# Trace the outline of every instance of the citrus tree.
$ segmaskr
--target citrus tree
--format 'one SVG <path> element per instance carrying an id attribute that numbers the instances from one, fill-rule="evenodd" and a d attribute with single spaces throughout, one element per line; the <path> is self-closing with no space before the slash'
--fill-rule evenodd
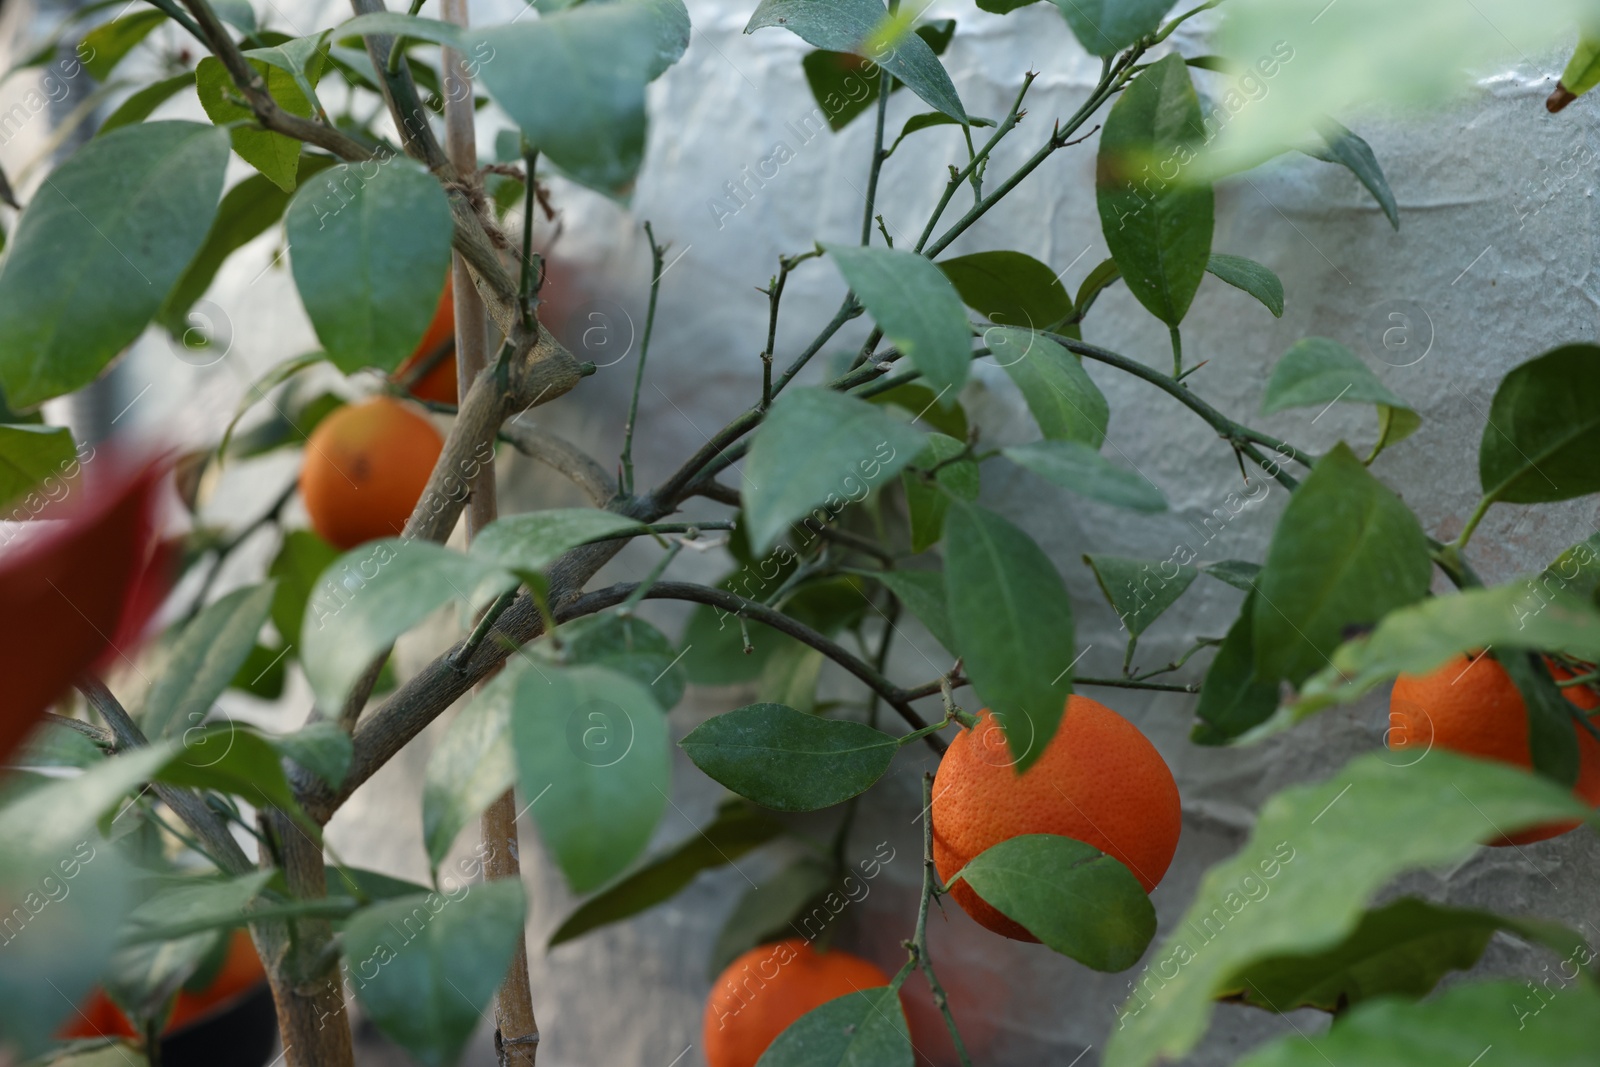
<path id="1" fill-rule="evenodd" d="M 874 0 L 763 0 L 747 26 L 798 33 L 819 127 L 873 126 L 858 240 L 798 248 L 773 265 L 759 391 L 659 485 L 635 482 L 633 434 L 667 250 L 648 226 L 653 282 L 623 438 L 604 462 L 520 418 L 595 374 L 539 322 L 544 265 L 531 240 L 548 173 L 624 198 L 643 160 L 647 85 L 681 57 L 692 31 L 680 0 L 539 1 L 527 17 L 481 29 L 452 1 L 435 18 L 359 0 L 345 23 L 289 37 L 243 0 L 159 0 L 107 21 L 89 4 L 31 62 L 80 64 L 102 82 L 159 24 L 175 23 L 204 53 L 122 100 L 26 199 L 0 265 L 0 490 L 25 532 L 0 557 L 8 700 L 0 740 L 12 752 L 0 814 L 0 1019 L 7 1055 L 104 1056 L 106 1038 L 134 1038 L 153 1061 L 175 1010 L 250 938 L 270 981 L 288 1064 L 351 1064 L 347 996 L 422 1064 L 453 1064 L 491 1000 L 501 1063 L 533 1063 L 539 1038 L 527 972 L 516 816 L 531 811 L 548 861 L 583 900 L 550 939 L 559 944 L 668 900 L 699 873 L 796 833 L 782 813 L 837 811 L 834 841 L 737 905 L 715 949 L 703 1048 L 713 1067 L 912 1063 L 901 985 L 921 970 L 961 1062 L 971 1062 L 927 946 L 928 915 L 950 899 L 990 930 L 1131 978 L 1105 1061 L 1122 1067 L 1179 1059 L 1198 1042 L 1219 997 L 1277 1012 L 1320 1007 L 1336 1024 L 1256 1050 L 1246 1064 L 1475 1062 L 1487 1047 L 1515 1047 L 1518 1064 L 1587 1063 L 1600 1027 L 1587 942 L 1555 921 L 1374 897 L 1400 873 L 1571 830 L 1600 798 L 1600 750 L 1588 713 L 1600 699 L 1600 540 L 1582 541 L 1531 579 L 1485 588 L 1467 550 L 1485 511 L 1600 493 L 1600 348 L 1579 344 L 1522 356 L 1497 387 L 1478 452 L 1482 503 L 1452 540 L 1433 535 L 1373 467 L 1421 418 L 1338 338 L 1307 337 L 1286 351 L 1266 384 L 1263 412 L 1355 402 L 1375 411 L 1367 439 L 1316 450 L 1258 431 L 1204 399 L 1216 368 L 1185 358 L 1181 327 L 1207 272 L 1282 314 L 1284 288 L 1267 267 L 1213 244 L 1214 183 L 1291 146 L 1351 171 L 1398 227 L 1396 202 L 1367 143 L 1320 111 L 1373 49 L 1425 54 L 1411 90 L 1450 64 L 1422 46 L 1443 8 L 1389 25 L 1358 0 L 1324 10 L 1328 35 L 1306 41 L 1271 0 L 1241 0 L 1224 56 L 1175 49 L 1173 31 L 1213 6 L 1171 13 L 1165 0 L 1061 2 L 1067 36 L 1100 61 L 1100 76 L 1073 113 L 1039 121 L 1025 70 L 1006 114 L 971 115 L 939 59 L 958 27 Z M 322 347 L 260 380 L 217 448 L 177 465 L 181 488 L 204 466 L 278 447 L 305 450 L 298 488 L 313 529 L 285 529 L 286 494 L 246 528 L 163 542 L 157 503 L 169 462 L 83 442 L 27 413 L 93 382 L 151 323 L 202 346 L 190 313 L 231 253 L 282 222 L 296 287 Z M 1167 507 L 1161 488 L 1102 451 L 1111 410 L 1088 367 L 1133 376 L 1180 416 L 1201 419 L 1240 465 L 1230 514 L 1272 490 L 1289 494 L 1264 560 L 1085 558 L 1128 635 L 1120 674 L 1079 675 L 1071 605 L 1056 565 L 1023 529 L 979 502 L 985 470 L 1009 463 L 1083 498 L 1146 515 Z M 1180 797 L 1164 760 L 1133 725 L 1082 691 L 1192 692 L 1197 745 L 1237 744 L 1399 678 L 1388 748 L 1273 798 L 1241 852 L 1208 873 L 1186 918 L 1160 940 L 1149 896 L 1177 846 Z M 923 888 L 894 973 L 826 945 L 811 917 L 887 862 L 851 841 L 852 818 L 902 747 L 942 754 L 924 785 Z M 1071 293 L 1062 267 L 1007 248 L 946 254 L 977 221 L 1070 150 L 1097 152 L 1095 197 L 1109 254 Z M 459 704 L 417 790 L 432 885 L 416 885 L 348 866 L 327 848 L 321 829 L 345 801 L 428 725 Z M 1243 594 L 1236 619 L 1167 666 L 1140 667 L 1138 637 L 1196 581 L 1223 581 Z M 946 139 L 952 162 L 938 182 L 937 207 L 893 241 L 880 182 L 906 138 Z M 593 506 L 498 515 L 493 470 L 502 449 L 523 451 L 574 481 Z M 672 743 L 730 794 L 708 826 L 673 848 L 649 851 L 669 796 Z M 1002 367 L 1032 413 L 1038 439 L 996 449 L 960 402 L 978 360 Z M 1097 298 L 1118 284 L 1169 329 L 1170 368 L 1092 343 Z M 278 735 L 215 719 L 212 706 L 230 685 L 273 697 L 292 664 L 315 693 L 302 728 Z M 1427 997 L 1502 932 L 1552 950 L 1559 961 L 1531 997 L 1520 983 L 1465 981 Z M 849 293 L 802 348 L 776 344 L 786 282 L 797 271 L 838 273 Z M 668 716 L 689 682 L 753 684 L 760 699 L 675 736 Z M 458 639 L 405 680 L 386 667 L 393 643 L 444 608 L 460 616 Z M 261 581 L 213 598 L 211 578 L 246 536 L 270 525 L 282 544 Z M 889 678 L 890 640 L 911 616 L 950 654 L 935 678 Z M 179 619 L 134 663 L 173 567 L 200 572 Z M 725 551 L 730 572 L 713 586 L 671 573 L 686 545 Z M 599 569 L 635 540 L 661 549 L 638 579 L 596 587 Z M 490 151 L 477 142 L 478 89 L 516 124 Z M 358 403 L 295 388 L 320 363 L 349 376 Z M 816 679 L 826 661 L 860 682 L 859 702 L 820 702 Z M 640 617 L 652 599 L 696 605 L 677 640 Z M 74 1029 L 74 1008 L 98 988 L 119 1027 Z M 155 118 L 164 102 L 194 93 L 212 123 Z M 1551 108 L 1596 80 L 1585 42 Z M 1037 146 L 1013 171 L 995 172 L 995 147 L 1025 137 Z M 929 107 L 891 130 L 887 102 L 900 90 Z M 145 683 L 119 695 L 103 679 L 120 661 Z M 1519 16 L 1555 34 L 1574 8 Z M 232 155 L 256 172 L 223 190 Z M 871 322 L 860 344 L 836 340 L 857 318 Z"/>

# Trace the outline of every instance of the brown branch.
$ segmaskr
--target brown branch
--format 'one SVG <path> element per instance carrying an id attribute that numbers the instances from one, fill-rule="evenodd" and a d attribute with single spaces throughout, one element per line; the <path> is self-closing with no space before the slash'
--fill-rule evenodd
<path id="1" fill-rule="evenodd" d="M 597 507 L 604 507 L 618 495 L 617 485 L 611 476 L 597 460 L 569 441 L 551 432 L 513 420 L 501 428 L 499 436 L 528 456 L 550 467 L 576 484 Z"/>

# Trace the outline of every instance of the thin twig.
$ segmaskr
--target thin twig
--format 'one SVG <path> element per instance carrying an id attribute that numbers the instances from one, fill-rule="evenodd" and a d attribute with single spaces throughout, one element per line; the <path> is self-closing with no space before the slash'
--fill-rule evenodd
<path id="1" fill-rule="evenodd" d="M 926 771 L 923 776 L 923 882 L 914 937 L 906 946 L 910 952 L 912 962 L 920 967 L 929 985 L 934 1002 L 942 1017 L 963 1067 L 972 1067 L 972 1062 L 948 1004 L 948 998 L 934 970 L 927 944 L 927 921 L 931 902 L 935 895 L 942 893 L 933 854 L 933 819 L 932 814 L 934 774 Z"/>
<path id="2" fill-rule="evenodd" d="M 629 406 L 621 457 L 622 471 L 622 491 L 631 495 L 634 485 L 634 474 L 632 448 L 639 402 L 656 311 L 666 248 L 657 243 L 650 221 L 643 224 L 651 252 L 652 272 L 646 318 Z"/>

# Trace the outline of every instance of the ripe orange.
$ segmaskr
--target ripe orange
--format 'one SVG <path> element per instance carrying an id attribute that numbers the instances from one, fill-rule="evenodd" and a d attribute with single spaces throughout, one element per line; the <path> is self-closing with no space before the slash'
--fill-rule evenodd
<path id="1" fill-rule="evenodd" d="M 1532 765 L 1526 704 L 1501 663 L 1486 655 L 1458 655 L 1432 672 L 1422 676 L 1400 675 L 1391 692 L 1387 745 L 1394 750 L 1434 746 L 1531 770 Z M 1585 731 L 1577 731 L 1581 767 L 1573 794 L 1591 806 L 1600 806 L 1600 744 Z M 1526 844 L 1557 836 L 1578 826 L 1578 822 L 1561 822 L 1538 826 L 1488 842 L 1497 846 Z M 1589 712 L 1600 704 L 1600 697 L 1584 686 L 1563 689 L 1565 697 L 1579 708 Z M 1560 680 L 1572 675 L 1554 664 L 1551 671 Z"/>
<path id="2" fill-rule="evenodd" d="M 1036 761 L 1019 776 L 1002 727 L 985 708 L 976 727 L 961 731 L 942 758 L 935 780 L 932 809 L 935 865 L 944 881 L 981 852 L 1017 835 L 1046 833 L 1070 837 L 1088 843 L 1124 863 L 1148 893 L 1163 878 L 1176 849 L 1181 827 L 1180 796 L 1169 768 L 1150 741 L 1126 719 L 1092 699 L 1070 695 L 1060 727 Z M 1037 941 L 1021 926 L 981 899 L 965 882 L 957 882 L 950 893 L 970 916 L 992 931 L 1017 940 Z"/>
<path id="3" fill-rule="evenodd" d="M 718 977 L 706 1003 L 703 1025 L 703 1046 L 708 1067 L 753 1067 L 766 1049 L 796 1019 L 829 1001 L 860 990 L 890 985 L 890 977 L 869 961 L 837 949 L 819 953 L 804 939 L 793 938 L 757 947 L 735 959 Z"/>
<path id="4" fill-rule="evenodd" d="M 453 345 L 455 336 L 453 290 L 451 281 L 448 276 L 433 319 L 414 351 L 394 372 L 394 379 L 401 380 L 416 366 L 429 358 L 447 343 L 452 347 L 450 353 L 439 360 L 419 379 L 410 386 L 409 392 L 419 399 L 449 404 L 458 404 L 457 371 Z"/>
<path id="5" fill-rule="evenodd" d="M 337 409 L 319 424 L 308 439 L 299 485 L 314 530 L 340 550 L 377 538 L 399 535 L 422 494 L 442 450 L 442 439 L 431 423 L 410 406 L 389 398 L 381 397 Z"/>

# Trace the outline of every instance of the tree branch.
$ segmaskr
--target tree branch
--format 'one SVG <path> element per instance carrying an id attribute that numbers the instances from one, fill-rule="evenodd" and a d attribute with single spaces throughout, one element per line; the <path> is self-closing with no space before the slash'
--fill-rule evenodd
<path id="1" fill-rule="evenodd" d="M 513 420 L 500 428 L 499 436 L 526 455 L 550 467 L 576 484 L 597 507 L 604 507 L 618 495 L 618 487 L 604 467 L 594 458 L 574 444 L 554 433 Z"/>

